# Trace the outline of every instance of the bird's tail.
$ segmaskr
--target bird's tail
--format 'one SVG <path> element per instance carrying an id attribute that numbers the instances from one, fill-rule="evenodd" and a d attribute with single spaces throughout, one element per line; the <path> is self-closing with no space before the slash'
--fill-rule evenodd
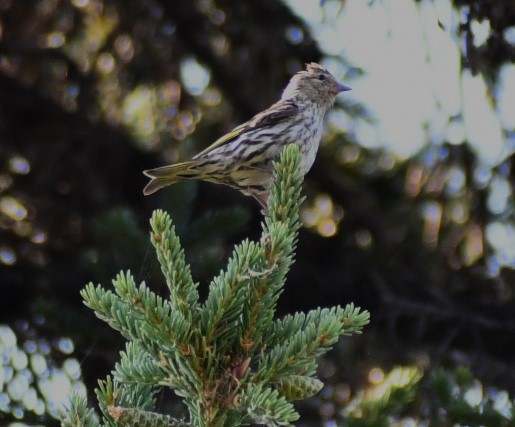
<path id="1" fill-rule="evenodd" d="M 149 195 L 163 188 L 183 180 L 196 177 L 199 174 L 195 167 L 197 162 L 193 161 L 185 162 L 143 171 L 144 174 L 152 179 L 150 181 L 143 190 L 143 195 Z"/>

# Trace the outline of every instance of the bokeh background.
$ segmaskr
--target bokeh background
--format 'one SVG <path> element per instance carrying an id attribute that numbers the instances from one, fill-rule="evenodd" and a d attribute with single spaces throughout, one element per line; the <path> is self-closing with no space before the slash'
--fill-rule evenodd
<path id="1" fill-rule="evenodd" d="M 148 238 L 148 218 L 154 208 L 168 209 L 176 224 L 194 274 L 205 293 L 210 278 L 222 268 L 235 242 L 259 236 L 260 210 L 255 202 L 230 189 L 205 183 L 182 183 L 147 198 L 142 195 L 144 169 L 189 158 L 223 134 L 277 100 L 289 77 L 310 61 L 321 62 L 354 91 L 341 95 L 329 115 L 316 164 L 306 179 L 298 255 L 279 305 L 280 314 L 351 302 L 369 310 L 373 318 L 362 336 L 342 340 L 322 363 L 320 375 L 327 385 L 318 397 L 298 404 L 303 426 L 368 425 L 496 425 L 497 415 L 510 419 L 515 388 L 515 217 L 515 3 L 511 0 L 263 0 L 259 1 L 213 0 L 0 0 L 0 425 L 58 425 L 56 414 L 72 389 L 92 396 L 97 379 L 108 374 L 124 341 L 83 307 L 78 292 L 89 280 L 107 286 L 119 269 L 127 269 L 164 295 L 166 290 Z M 161 405 L 167 412 L 184 415 L 173 396 L 162 394 Z"/>

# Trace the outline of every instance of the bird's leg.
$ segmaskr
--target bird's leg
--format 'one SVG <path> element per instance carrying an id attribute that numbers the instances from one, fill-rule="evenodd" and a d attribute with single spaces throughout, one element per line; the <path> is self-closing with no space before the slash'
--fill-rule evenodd
<path id="1" fill-rule="evenodd" d="M 262 208 L 261 212 L 263 215 L 267 215 L 268 211 L 268 200 L 269 194 L 267 193 L 260 192 L 250 188 L 246 190 L 246 194 L 251 196 L 256 200 L 258 201 Z"/>

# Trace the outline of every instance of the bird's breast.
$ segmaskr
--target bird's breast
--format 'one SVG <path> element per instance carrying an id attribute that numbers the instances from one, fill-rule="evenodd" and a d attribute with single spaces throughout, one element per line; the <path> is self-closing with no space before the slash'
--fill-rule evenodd
<path id="1" fill-rule="evenodd" d="M 311 168 L 315 160 L 318 150 L 322 134 L 324 113 L 321 109 L 314 106 L 311 107 L 304 112 L 304 121 L 305 125 L 303 131 L 302 143 L 299 143 L 303 157 L 302 167 L 305 175 Z"/>

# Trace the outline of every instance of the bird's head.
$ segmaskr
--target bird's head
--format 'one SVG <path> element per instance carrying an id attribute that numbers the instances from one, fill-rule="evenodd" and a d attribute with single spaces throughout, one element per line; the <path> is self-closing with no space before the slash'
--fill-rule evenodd
<path id="1" fill-rule="evenodd" d="M 333 105 L 336 95 L 341 92 L 351 90 L 351 88 L 338 82 L 330 72 L 321 65 L 312 62 L 306 65 L 306 69 L 295 74 L 290 80 L 282 95 L 282 99 L 301 98 L 324 106 L 326 105 L 329 107 Z"/>

